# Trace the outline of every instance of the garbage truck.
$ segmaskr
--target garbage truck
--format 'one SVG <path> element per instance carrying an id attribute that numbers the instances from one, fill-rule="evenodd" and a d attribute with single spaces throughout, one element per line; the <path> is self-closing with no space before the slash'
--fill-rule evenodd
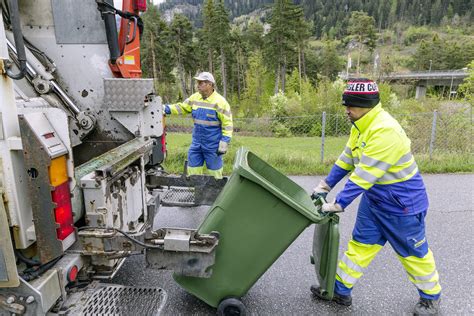
<path id="1" fill-rule="evenodd" d="M 244 150 L 236 160 L 249 164 L 246 157 L 253 157 L 247 168 L 237 164 L 231 178 L 217 179 L 207 176 L 168 175 L 161 166 L 166 157 L 166 134 L 161 98 L 155 93 L 153 80 L 141 78 L 140 37 L 143 27 L 140 16 L 148 3 L 144 0 L 0 0 L 0 154 L 0 315 L 35 315 L 160 314 L 166 301 L 166 291 L 155 284 L 149 287 L 123 286 L 109 283 L 130 255 L 143 254 L 149 268 L 173 270 L 174 279 L 186 290 L 218 309 L 221 314 L 246 313 L 239 299 L 306 226 L 314 222 L 322 224 L 315 234 L 320 243 L 315 243 L 313 255 L 318 279 L 331 297 L 337 256 L 337 218 L 320 214 L 308 196 L 283 176 Z M 237 180 L 240 176 L 263 188 L 262 197 L 270 192 L 300 214 L 293 232 L 272 249 L 271 258 L 245 278 L 246 282 L 217 293 L 199 289 L 206 283 L 227 286 L 225 281 L 227 253 L 243 249 L 232 243 L 233 225 L 222 225 L 213 219 L 234 195 L 252 186 Z M 197 228 L 153 228 L 161 207 L 212 205 L 202 225 Z M 232 220 L 240 208 L 229 207 L 227 218 Z M 259 208 L 271 211 L 268 205 Z"/>
<path id="2" fill-rule="evenodd" d="M 105 284 L 99 281 L 112 279 L 128 256 L 151 249 L 147 254 L 148 260 L 156 263 L 150 267 L 175 270 L 179 274 L 191 276 L 207 274 L 206 269 L 212 264 L 218 239 L 217 234 L 199 234 L 194 230 L 176 228 L 153 230 L 153 222 L 161 204 L 183 203 L 183 193 L 188 205 L 211 203 L 226 181 L 203 176 L 189 177 L 164 175 L 162 165 L 166 155 L 165 131 L 161 99 L 155 93 L 152 79 L 141 78 L 140 51 L 141 13 L 146 9 L 146 0 L 122 0 L 120 9 L 113 0 L 1 0 L 0 5 L 0 71 L 2 75 L 0 91 L 0 315 L 99 314 L 102 307 L 112 312 L 116 309 L 126 314 L 158 312 L 165 302 L 166 292 L 158 287 L 141 289 Z"/>

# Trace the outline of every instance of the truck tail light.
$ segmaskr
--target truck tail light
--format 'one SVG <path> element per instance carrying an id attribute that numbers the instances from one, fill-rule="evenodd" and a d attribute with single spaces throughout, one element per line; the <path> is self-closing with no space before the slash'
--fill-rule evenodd
<path id="1" fill-rule="evenodd" d="M 161 140 L 162 149 L 162 152 L 166 154 L 166 133 L 164 129 Z"/>
<path id="2" fill-rule="evenodd" d="M 50 183 L 53 188 L 52 193 L 52 200 L 56 205 L 54 210 L 55 220 L 58 225 L 57 230 L 57 238 L 60 240 L 65 240 L 70 234 L 74 232 L 72 208 L 67 171 L 67 167 L 66 156 L 61 156 L 52 160 L 49 170 Z"/>
<path id="3" fill-rule="evenodd" d="M 69 270 L 67 274 L 67 278 L 69 282 L 74 282 L 77 278 L 77 277 L 79 270 L 77 266 L 75 265 L 73 265 Z"/>
<path id="4" fill-rule="evenodd" d="M 136 10 L 144 12 L 145 10 L 146 12 L 147 6 L 146 0 L 136 0 Z"/>

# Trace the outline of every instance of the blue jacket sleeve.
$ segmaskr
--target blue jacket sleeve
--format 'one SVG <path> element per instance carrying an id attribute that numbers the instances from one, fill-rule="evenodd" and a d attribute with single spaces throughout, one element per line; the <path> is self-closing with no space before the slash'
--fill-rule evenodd
<path id="1" fill-rule="evenodd" d="M 350 170 L 346 170 L 334 164 L 330 172 L 324 181 L 332 188 L 345 176 L 346 176 L 349 171 Z"/>
<path id="2" fill-rule="evenodd" d="M 367 190 L 357 185 L 353 182 L 350 180 L 348 180 L 343 190 L 337 194 L 336 199 L 336 203 L 338 203 L 344 209 L 356 198 L 362 193 Z"/>

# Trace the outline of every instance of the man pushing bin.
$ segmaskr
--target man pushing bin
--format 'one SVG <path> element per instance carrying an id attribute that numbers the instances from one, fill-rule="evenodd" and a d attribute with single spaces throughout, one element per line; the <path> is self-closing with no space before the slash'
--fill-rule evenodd
<path id="1" fill-rule="evenodd" d="M 440 300 L 441 288 L 433 254 L 429 248 L 425 233 L 425 218 L 428 208 L 428 200 L 425 187 L 410 147 L 411 142 L 398 122 L 382 108 L 376 83 L 367 79 L 355 79 L 349 81 L 342 97 L 342 102 L 352 123 L 350 137 L 344 150 L 332 168 L 328 176 L 314 189 L 313 198 L 327 194 L 346 174 L 351 173 L 342 191 L 338 193 L 334 202 L 323 204 L 322 209 L 326 212 L 342 212 L 356 198 L 362 194 L 355 225 L 347 251 L 338 263 L 334 296 L 332 300 L 339 304 L 348 306 L 352 304 L 351 290 L 361 277 L 377 254 L 383 247 L 387 241 L 391 244 L 407 273 L 409 279 L 417 288 L 420 298 L 414 309 L 415 315 L 433 315 L 438 313 Z M 320 287 L 312 286 L 311 291 L 318 297 L 324 299 Z"/>

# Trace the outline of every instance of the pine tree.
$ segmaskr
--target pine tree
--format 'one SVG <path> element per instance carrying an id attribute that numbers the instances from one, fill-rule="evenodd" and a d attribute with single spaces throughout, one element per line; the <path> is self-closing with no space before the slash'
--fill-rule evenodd
<path id="1" fill-rule="evenodd" d="M 213 30 L 214 30 L 213 35 L 214 41 L 217 41 L 217 48 L 219 52 L 220 56 L 221 72 L 221 76 L 223 95 L 226 99 L 227 95 L 227 84 L 226 61 L 226 50 L 228 49 L 230 42 L 230 34 L 229 15 L 224 5 L 224 0 L 218 0 L 215 5 L 215 9 L 212 21 Z"/>
<path id="2" fill-rule="evenodd" d="M 250 54 L 248 61 L 249 65 L 246 75 L 246 89 L 243 96 L 243 105 L 242 112 L 248 117 L 257 116 L 265 111 L 264 110 L 261 105 L 264 104 L 265 90 L 265 81 L 267 77 L 267 70 L 264 64 L 263 56 L 261 51 L 257 50 Z"/>
<path id="3" fill-rule="evenodd" d="M 298 7 L 295 11 L 295 18 L 296 16 L 295 23 L 295 40 L 297 45 L 298 61 L 298 65 L 299 85 L 301 88 L 302 77 L 305 77 L 305 56 L 304 52 L 307 45 L 308 40 L 311 34 L 311 25 L 306 21 L 304 17 L 302 8 Z"/>
<path id="4" fill-rule="evenodd" d="M 349 30 L 350 34 L 355 36 L 358 42 L 359 50 L 357 62 L 357 72 L 360 73 L 360 57 L 363 45 L 366 45 L 369 49 L 371 53 L 376 46 L 376 35 L 374 23 L 375 23 L 374 18 L 367 15 L 367 13 L 359 11 L 354 11 L 351 15 L 349 22 Z"/>
<path id="5" fill-rule="evenodd" d="M 140 46 L 142 69 L 144 77 L 150 77 L 154 79 L 155 87 L 160 95 L 165 99 L 169 99 L 171 95 L 170 85 L 159 85 L 163 82 L 172 82 L 173 78 L 171 74 L 173 66 L 171 51 L 168 38 L 168 25 L 162 20 L 156 6 L 155 8 L 149 0 L 147 11 L 141 16 L 145 25 L 144 31 L 141 37 L 141 42 Z"/>
<path id="6" fill-rule="evenodd" d="M 192 27 L 190 22 L 185 16 L 180 14 L 176 14 L 170 26 L 170 40 L 174 58 L 175 64 L 178 70 L 178 76 L 180 81 L 182 94 L 184 98 L 188 96 L 188 90 L 186 86 L 186 74 L 184 65 L 186 60 L 189 58 L 192 58 L 193 51 L 192 50 Z"/>
<path id="7" fill-rule="evenodd" d="M 264 44 L 264 40 L 263 36 L 264 30 L 263 26 L 260 22 L 256 21 L 251 21 L 248 26 L 244 31 L 243 34 L 243 38 L 247 47 L 248 50 L 251 51 L 259 50 L 263 49 Z"/>
<path id="8" fill-rule="evenodd" d="M 245 55 L 246 47 L 245 49 L 246 44 L 242 33 L 239 28 L 235 28 L 231 33 L 232 52 L 231 57 L 233 57 L 233 63 L 230 63 L 233 72 L 237 87 L 237 96 L 240 101 L 241 95 L 243 89 L 245 89 L 245 80 L 244 76 L 245 72 L 245 61 L 246 57 Z"/>
<path id="9" fill-rule="evenodd" d="M 339 71 L 341 70 L 342 64 L 341 58 L 338 56 L 335 42 L 330 41 L 326 41 L 322 50 L 319 61 L 319 65 L 320 73 L 324 76 L 332 80 L 335 80 Z"/>
<path id="10" fill-rule="evenodd" d="M 204 4 L 203 15 L 203 38 L 207 52 L 208 64 L 208 71 L 212 73 L 214 72 L 213 63 L 213 57 L 215 49 L 216 44 L 213 30 L 214 18 L 214 0 L 205 0 Z"/>
<path id="11" fill-rule="evenodd" d="M 439 25 L 444 14 L 443 13 L 442 3 L 441 0 L 436 0 L 431 9 L 431 22 L 436 25 Z"/>
<path id="12" fill-rule="evenodd" d="M 275 0 L 270 17 L 270 30 L 265 37 L 266 43 L 266 51 L 267 59 L 273 66 L 275 70 L 275 80 L 274 93 L 276 94 L 280 88 L 283 92 L 285 89 L 285 82 L 287 66 L 294 54 L 297 40 L 297 36 L 296 36 L 298 21 L 301 21 L 302 13 L 301 7 L 293 4 L 292 0 Z"/>

